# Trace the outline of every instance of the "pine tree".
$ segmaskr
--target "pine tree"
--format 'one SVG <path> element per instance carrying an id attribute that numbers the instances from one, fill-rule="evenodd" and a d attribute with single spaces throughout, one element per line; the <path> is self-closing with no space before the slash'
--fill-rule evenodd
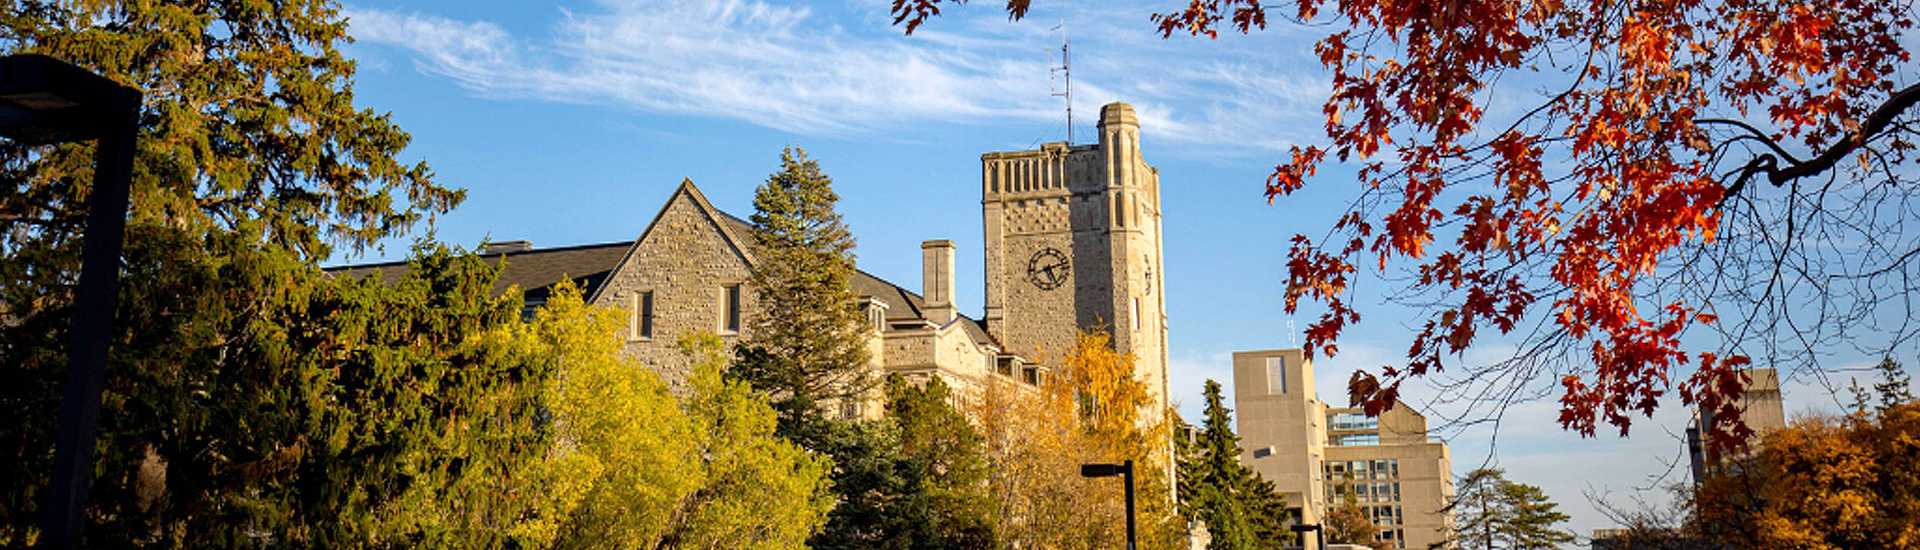
<path id="1" fill-rule="evenodd" d="M 1575 536 L 1569 532 L 1552 527 L 1570 518 L 1557 510 L 1557 506 L 1537 487 L 1506 480 L 1501 470 L 1481 468 L 1468 473 L 1458 485 L 1460 491 L 1456 499 L 1456 525 L 1452 538 L 1463 550 L 1484 549 L 1551 549 L 1572 541 Z"/>
<path id="2" fill-rule="evenodd" d="M 867 330 L 865 318 L 848 283 L 854 272 L 854 239 L 835 208 L 837 200 L 830 178 L 802 151 L 791 147 L 781 154 L 781 168 L 756 190 L 752 219 L 756 261 L 751 281 L 760 314 L 751 316 L 744 341 L 736 350 L 736 362 L 730 373 L 771 397 L 780 415 L 781 434 L 818 450 L 812 442 L 832 436 L 820 407 L 838 398 L 863 398 L 874 384 L 868 372 Z"/>
<path id="3" fill-rule="evenodd" d="M 1914 401 L 1915 397 L 1910 390 L 1910 380 L 1899 363 L 1890 357 L 1884 357 L 1876 366 L 1881 380 L 1873 386 L 1880 399 L 1879 410 L 1884 411 L 1904 403 Z"/>
<path id="4" fill-rule="evenodd" d="M 1205 403 L 1203 429 L 1197 441 L 1185 445 L 1179 470 L 1183 511 L 1191 518 L 1204 522 L 1210 539 L 1209 549 L 1281 548 L 1292 540 L 1293 534 L 1286 524 L 1285 503 L 1272 484 L 1240 462 L 1239 438 L 1232 430 L 1231 412 L 1224 404 L 1221 387 L 1216 381 L 1208 380 L 1204 387 Z"/>

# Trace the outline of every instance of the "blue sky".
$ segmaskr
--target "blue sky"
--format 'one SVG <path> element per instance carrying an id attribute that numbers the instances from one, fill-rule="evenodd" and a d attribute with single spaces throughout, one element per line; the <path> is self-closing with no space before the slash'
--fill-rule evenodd
<path id="1" fill-rule="evenodd" d="M 885 0 L 814 3 L 605 0 L 575 5 L 534 2 L 350 3 L 359 104 L 390 113 L 415 138 L 406 155 L 430 161 L 442 183 L 469 189 L 468 201 L 437 224 L 437 238 L 458 244 L 527 238 L 541 247 L 632 239 L 682 178 L 693 179 L 720 208 L 745 215 L 755 186 L 774 170 L 782 147 L 803 146 L 835 180 L 842 212 L 858 236 L 861 267 L 905 286 L 918 286 L 920 241 L 951 238 L 958 245 L 962 310 L 978 315 L 983 290 L 978 155 L 1064 139 L 1065 109 L 1047 69 L 1057 58 L 1063 21 L 1072 40 L 1076 136 L 1086 142 L 1101 103 L 1130 101 L 1141 113 L 1144 154 L 1162 173 L 1172 371 L 1176 401 L 1193 418 L 1205 378 L 1232 384 L 1228 355 L 1234 350 L 1290 347 L 1313 314 L 1286 316 L 1281 303 L 1287 237 L 1324 231 L 1355 189 L 1350 167 L 1330 166 L 1304 192 L 1269 205 L 1262 194 L 1263 179 L 1288 145 L 1318 142 L 1326 80 L 1311 51 L 1323 30 L 1280 24 L 1253 36 L 1160 40 L 1148 15 L 1175 2 L 1038 2 L 1026 21 L 1010 23 L 995 1 L 953 7 L 910 38 L 891 27 Z M 1588 504 L 1588 491 L 1626 501 L 1638 488 L 1685 479 L 1684 454 L 1676 437 L 1686 417 L 1675 396 L 1628 439 L 1606 433 L 1589 440 L 1559 429 L 1552 398 L 1516 405 L 1500 423 L 1452 430 L 1454 463 L 1460 473 L 1489 461 L 1519 481 L 1540 485 L 1574 517 L 1569 526 L 1583 534 L 1609 523 Z M 1379 303 L 1380 278 L 1367 275 L 1358 282 L 1365 320 L 1342 341 L 1343 354 L 1317 363 L 1321 399 L 1340 404 L 1352 369 L 1392 363 L 1403 354 L 1414 326 L 1410 312 Z M 1789 373 L 1788 411 L 1833 410 L 1825 389 Z M 1434 417 L 1449 413 L 1429 388 L 1415 387 L 1408 399 Z M 1496 340 L 1466 354 L 1464 362 L 1493 361 L 1506 350 Z M 400 257 L 408 248 L 398 239 L 384 248 L 352 261 Z M 1865 358 L 1837 356 L 1842 369 L 1865 364 Z"/>

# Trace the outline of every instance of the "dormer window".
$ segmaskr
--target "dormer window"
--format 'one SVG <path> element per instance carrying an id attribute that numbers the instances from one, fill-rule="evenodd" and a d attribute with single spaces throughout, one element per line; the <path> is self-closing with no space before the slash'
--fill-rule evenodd
<path id="1" fill-rule="evenodd" d="M 872 298 L 864 298 L 861 303 L 863 310 L 866 314 L 870 329 L 877 333 L 886 331 L 887 326 L 886 320 L 888 307 L 886 303 Z"/>

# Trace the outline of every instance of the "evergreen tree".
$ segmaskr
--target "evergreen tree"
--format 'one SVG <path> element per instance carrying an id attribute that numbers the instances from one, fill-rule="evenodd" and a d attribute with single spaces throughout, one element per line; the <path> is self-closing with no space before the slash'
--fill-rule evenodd
<path id="1" fill-rule="evenodd" d="M 1910 380 L 1899 363 L 1890 357 L 1884 357 L 1876 366 L 1881 380 L 1873 386 L 1880 399 L 1879 410 L 1885 411 L 1901 404 L 1914 401 L 1915 397 L 1910 389 Z"/>
<path id="2" fill-rule="evenodd" d="M 1228 549 L 1282 548 L 1292 540 L 1293 534 L 1288 526 L 1284 498 L 1278 494 L 1271 482 L 1264 479 L 1240 462 L 1239 437 L 1232 431 L 1230 411 L 1224 404 L 1221 387 L 1216 381 L 1208 380 L 1204 385 L 1205 417 L 1197 442 L 1180 443 L 1182 460 L 1179 466 L 1182 508 L 1189 518 L 1204 522 L 1211 541 L 1208 548 L 1219 550 Z"/>
<path id="3" fill-rule="evenodd" d="M 354 105 L 353 63 L 340 52 L 348 27 L 335 2 L 14 2 L 0 16 L 0 54 L 48 54 L 143 90 L 118 307 L 95 452 L 97 472 L 86 508 L 86 545 L 321 546 L 488 546 L 500 544 L 531 496 L 499 486 L 546 445 L 531 413 L 547 371 L 503 359 L 505 352 L 481 345 L 474 336 L 518 320 L 518 295 L 494 295 L 492 268 L 436 247 L 418 249 L 408 275 L 389 284 L 329 277 L 314 266 L 338 247 L 357 252 L 450 209 L 463 193 L 437 184 L 426 164 L 398 160 L 410 137 L 385 114 Z M 0 139 L 0 290 L 0 418 L 0 479 L 0 547 L 30 543 L 52 460 L 52 433 L 63 379 L 72 295 L 93 172 L 93 142 L 35 146 Z"/>
<path id="4" fill-rule="evenodd" d="M 328 276 L 285 251 L 257 245 L 238 233 L 216 232 L 198 238 L 154 227 L 129 249 L 127 285 L 121 290 L 121 346 L 115 348 L 102 410 L 96 476 L 86 510 L 86 545 L 331 546 L 497 546 L 507 543 L 511 527 L 544 497 L 508 482 L 540 459 L 550 440 L 537 421 L 540 391 L 553 372 L 487 335 L 519 322 L 519 294 L 494 295 L 495 269 L 477 258 L 424 247 L 402 276 L 392 281 Z M 2 415 L 19 421 L 0 424 L 11 460 L 0 461 L 7 483 L 0 509 L 0 543 L 20 546 L 30 541 L 50 457 L 52 419 L 65 353 L 54 339 L 64 314 L 26 318 L 0 339 Z"/>
<path id="5" fill-rule="evenodd" d="M 729 373 L 772 397 L 780 418 L 781 433 L 819 451 L 823 439 L 850 433 L 831 426 L 820 409 L 825 404 L 839 398 L 864 398 L 874 383 L 868 373 L 867 322 L 848 283 L 854 274 L 853 237 L 834 207 L 838 198 L 831 188 L 832 181 L 802 150 L 788 148 L 781 154 L 781 168 L 756 190 L 752 217 L 755 263 L 751 281 L 760 314 L 751 316 L 744 340 L 737 349 L 735 366 Z"/>
<path id="6" fill-rule="evenodd" d="M 1481 468 L 1468 473 L 1459 484 L 1460 491 L 1456 499 L 1455 532 L 1451 538 L 1464 550 L 1481 549 L 1551 549 L 1572 541 L 1575 536 L 1570 532 L 1554 529 L 1553 525 L 1566 521 L 1568 517 L 1537 487 L 1506 480 L 1501 470 Z"/>

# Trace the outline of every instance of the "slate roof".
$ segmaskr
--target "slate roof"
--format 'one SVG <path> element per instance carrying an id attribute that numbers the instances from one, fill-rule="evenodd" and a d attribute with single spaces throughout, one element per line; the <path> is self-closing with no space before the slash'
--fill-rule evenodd
<path id="1" fill-rule="evenodd" d="M 610 275 L 612 268 L 634 243 L 628 241 L 527 250 L 515 252 L 489 254 L 485 257 L 499 265 L 504 264 L 501 275 L 494 288 L 495 292 L 503 292 L 510 286 L 519 286 L 524 292 L 526 301 L 531 304 L 543 303 L 554 286 L 564 279 L 571 279 L 584 295 L 590 293 Z M 376 272 L 381 273 L 384 281 L 393 282 L 403 276 L 408 266 L 405 261 L 355 265 L 327 268 L 328 272 L 357 277 L 368 276 Z"/>
<path id="2" fill-rule="evenodd" d="M 564 278 L 571 279 L 584 296 L 592 296 L 634 245 L 634 240 L 581 245 L 488 254 L 487 259 L 505 264 L 494 290 L 503 293 L 510 285 L 522 288 L 528 305 L 543 303 L 553 288 Z M 853 292 L 862 298 L 874 298 L 886 304 L 888 324 L 924 320 L 925 301 L 920 295 L 857 268 L 849 283 Z M 362 278 L 378 271 L 388 283 L 398 280 L 408 267 L 405 261 L 328 267 L 327 272 Z M 979 322 L 961 314 L 956 320 L 976 343 L 1000 347 Z M 751 235 L 751 224 L 745 220 L 715 209 L 720 219 L 725 220 L 736 235 Z"/>

